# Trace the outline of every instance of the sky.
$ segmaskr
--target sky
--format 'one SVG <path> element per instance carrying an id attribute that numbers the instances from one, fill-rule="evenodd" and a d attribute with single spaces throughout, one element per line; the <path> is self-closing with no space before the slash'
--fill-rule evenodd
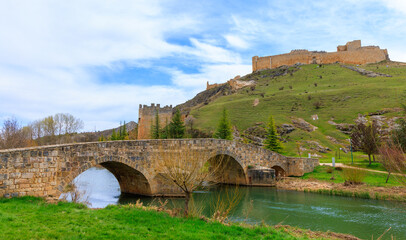
<path id="1" fill-rule="evenodd" d="M 219 0 L 187 1 L 122 0 L 118 1 L 80 0 L 64 1 L 42 0 L 33 1 L 29 0 L 0 0 L 0 123 L 13 116 L 23 125 L 56 113 L 69 113 L 85 122 L 85 131 L 102 130 L 118 126 L 121 121 L 137 121 L 139 104 L 159 103 L 163 105 L 176 105 L 184 102 L 205 89 L 207 80 L 211 83 L 222 83 L 238 75 L 246 75 L 252 71 L 251 56 L 266 56 L 286 53 L 293 49 L 336 51 L 336 46 L 360 38 L 363 45 L 377 45 L 388 50 L 391 60 L 406 62 L 406 0 L 387 0 L 297 1 L 291 0 L 269 1 Z"/>

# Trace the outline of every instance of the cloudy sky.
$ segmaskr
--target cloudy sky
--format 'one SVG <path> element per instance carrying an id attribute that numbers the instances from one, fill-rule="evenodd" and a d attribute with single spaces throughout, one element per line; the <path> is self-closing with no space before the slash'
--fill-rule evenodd
<path id="1" fill-rule="evenodd" d="M 57 1 L 49 0 L 21 1 L 0 0 L 0 122 L 10 117 L 15 117 L 23 124 L 57 113 L 70 113 L 85 121 L 85 130 L 101 130 L 116 126 L 123 120 L 129 121 L 138 119 L 138 104 L 158 103 L 165 105 L 182 103 L 204 89 L 207 82 L 224 82 L 237 75 L 244 75 L 251 72 L 251 57 L 255 55 L 264 56 L 288 52 L 292 49 L 301 49 L 335 51 L 337 46 L 355 39 L 361 39 L 364 45 L 377 45 L 388 49 L 391 60 L 406 61 L 406 0 L 391 0 L 295 1 L 291 0 L 269 1 L 233 1 L 209 0 L 202 1 L 140 0 L 102 1 L 97 0 Z"/>

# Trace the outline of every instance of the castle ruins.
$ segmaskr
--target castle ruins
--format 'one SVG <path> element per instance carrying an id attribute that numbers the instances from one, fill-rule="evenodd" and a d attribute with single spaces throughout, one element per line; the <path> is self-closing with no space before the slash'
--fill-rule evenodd
<path id="1" fill-rule="evenodd" d="M 252 68 L 253 72 L 261 70 L 276 68 L 285 65 L 293 65 L 297 63 L 306 64 L 327 64 L 339 62 L 346 64 L 359 64 L 374 63 L 386 60 L 389 60 L 387 49 L 382 49 L 378 46 L 361 46 L 361 40 L 356 40 L 349 42 L 345 45 L 341 45 L 337 46 L 337 52 L 314 51 L 302 50 L 293 50 L 289 53 L 271 56 L 260 57 L 256 56 L 252 57 Z"/>

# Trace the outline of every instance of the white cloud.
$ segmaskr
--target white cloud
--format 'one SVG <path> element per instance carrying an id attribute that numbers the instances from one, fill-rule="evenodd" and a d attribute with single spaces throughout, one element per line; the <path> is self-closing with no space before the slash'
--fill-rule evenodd
<path id="1" fill-rule="evenodd" d="M 239 54 L 234 53 L 223 48 L 215 46 L 211 44 L 200 41 L 194 38 L 191 38 L 190 40 L 191 44 L 192 42 L 193 48 L 184 49 L 184 50 L 188 55 L 192 55 L 202 62 L 217 63 L 240 63 L 241 61 Z"/>
<path id="2" fill-rule="evenodd" d="M 234 35 L 225 35 L 224 37 L 230 46 L 243 49 L 247 49 L 249 47 L 249 43 L 242 38 L 238 36 Z"/>
<path id="3" fill-rule="evenodd" d="M 191 74 L 186 74 L 178 70 L 174 70 L 170 73 L 173 75 L 173 80 L 176 85 L 184 87 L 188 87 L 196 89 L 201 89 L 206 87 L 207 80 L 211 83 L 222 83 L 238 75 L 244 76 L 245 75 L 252 72 L 252 65 L 234 64 L 217 64 L 215 65 L 203 65 L 199 73 Z"/>

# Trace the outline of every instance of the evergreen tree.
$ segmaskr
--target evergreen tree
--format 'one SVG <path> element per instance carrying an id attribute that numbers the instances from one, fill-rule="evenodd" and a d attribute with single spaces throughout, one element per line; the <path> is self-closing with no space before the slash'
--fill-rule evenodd
<path id="1" fill-rule="evenodd" d="M 121 131 L 120 141 L 121 140 L 127 140 L 129 139 L 128 136 L 129 135 L 126 128 L 126 124 L 125 120 Z"/>
<path id="2" fill-rule="evenodd" d="M 232 128 L 230 120 L 228 118 L 228 114 L 226 109 L 224 107 L 223 112 L 223 113 L 219 123 L 216 131 L 214 134 L 214 138 L 224 139 L 228 140 L 232 140 L 233 139 L 232 132 Z"/>
<path id="3" fill-rule="evenodd" d="M 152 134 L 153 132 L 152 138 L 155 139 L 159 139 L 160 137 L 160 130 L 161 132 L 159 122 L 159 116 L 158 109 L 156 110 L 155 119 L 155 123 L 153 127 Z"/>
<path id="4" fill-rule="evenodd" d="M 179 109 L 177 109 L 169 125 L 169 134 L 170 138 L 183 138 L 185 133 L 185 126 L 181 118 L 181 115 Z"/>
<path id="5" fill-rule="evenodd" d="M 273 117 L 271 114 L 266 130 L 267 130 L 266 137 L 265 142 L 264 140 L 265 146 L 265 148 L 275 152 L 281 153 L 283 148 L 282 147 L 281 143 L 278 138 L 279 138 L 274 121 Z"/>
<path id="6" fill-rule="evenodd" d="M 160 138 L 163 139 L 168 139 L 169 135 L 169 125 L 167 117 L 166 120 L 165 127 L 162 129 Z"/>
<path id="7" fill-rule="evenodd" d="M 117 140 L 117 135 L 115 129 L 113 129 L 112 136 L 111 134 L 110 140 L 113 141 Z"/>
<path id="8" fill-rule="evenodd" d="M 104 136 L 105 135 L 101 135 L 98 140 L 101 142 L 103 141 L 107 141 L 106 140 Z"/>

